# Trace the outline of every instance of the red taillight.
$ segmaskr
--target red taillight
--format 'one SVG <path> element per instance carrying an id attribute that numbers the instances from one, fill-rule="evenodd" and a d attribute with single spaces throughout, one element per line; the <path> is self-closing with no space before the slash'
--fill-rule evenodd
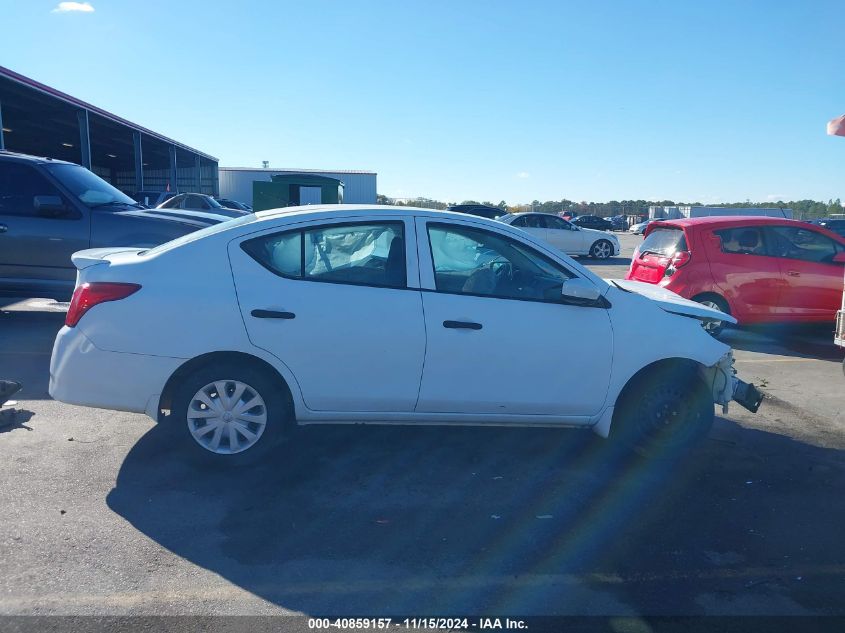
<path id="1" fill-rule="evenodd" d="M 74 327 L 86 312 L 96 305 L 101 303 L 123 299 L 133 294 L 141 288 L 139 284 L 125 283 L 99 282 L 83 283 L 75 289 L 66 317 L 65 326 Z"/>
<path id="2" fill-rule="evenodd" d="M 665 271 L 665 276 L 671 276 L 681 267 L 690 261 L 691 257 L 691 253 L 688 251 L 678 251 L 669 259 L 667 267 Z"/>
<path id="3" fill-rule="evenodd" d="M 677 269 L 689 262 L 691 258 L 691 253 L 688 251 L 677 251 L 673 256 L 670 262 L 670 266 Z"/>

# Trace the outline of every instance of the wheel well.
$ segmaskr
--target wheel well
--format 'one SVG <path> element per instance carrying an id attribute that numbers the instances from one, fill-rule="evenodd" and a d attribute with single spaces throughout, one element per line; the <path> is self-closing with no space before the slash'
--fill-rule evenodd
<path id="1" fill-rule="evenodd" d="M 717 300 L 717 302 L 724 304 L 728 310 L 728 314 L 732 313 L 731 312 L 730 304 L 726 297 L 714 292 L 703 292 L 696 295 L 691 299 L 694 301 L 700 302 L 703 300 L 709 298 Z"/>
<path id="2" fill-rule="evenodd" d="M 637 388 L 642 381 L 649 380 L 658 380 L 662 378 L 677 380 L 684 380 L 694 376 L 701 381 L 700 371 L 705 367 L 700 363 L 691 359 L 679 358 L 670 358 L 657 361 L 645 366 L 639 370 L 628 380 L 618 396 L 616 403 L 616 410 L 620 409 L 619 405 L 629 392 Z"/>
<path id="3" fill-rule="evenodd" d="M 291 391 L 286 381 L 274 367 L 265 361 L 252 355 L 240 352 L 227 351 L 229 352 L 214 352 L 201 355 L 185 362 L 174 372 L 168 380 L 162 392 L 159 403 L 159 410 L 171 408 L 174 393 L 182 380 L 191 373 L 203 367 L 218 364 L 236 364 L 250 366 L 266 374 L 278 383 L 283 392 L 289 415 L 294 419 L 295 413 Z"/>

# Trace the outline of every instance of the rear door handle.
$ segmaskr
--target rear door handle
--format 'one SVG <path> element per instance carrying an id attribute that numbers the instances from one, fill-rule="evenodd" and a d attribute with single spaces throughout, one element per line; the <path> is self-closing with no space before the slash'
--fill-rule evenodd
<path id="1" fill-rule="evenodd" d="M 800 273 L 799 271 L 791 270 L 786 272 L 788 276 L 796 277 L 800 277 Z"/>
<path id="2" fill-rule="evenodd" d="M 451 320 L 447 320 L 443 322 L 443 327 L 451 329 L 463 329 L 478 330 L 482 329 L 482 324 L 473 322 L 457 321 Z"/>
<path id="3" fill-rule="evenodd" d="M 251 315 L 256 318 L 269 319 L 294 319 L 296 315 L 291 312 L 280 311 L 260 309 L 255 309 L 251 311 Z"/>
<path id="4" fill-rule="evenodd" d="M 8 230 L 8 226 L 4 224 L 0 224 L 0 233 L 4 233 Z"/>

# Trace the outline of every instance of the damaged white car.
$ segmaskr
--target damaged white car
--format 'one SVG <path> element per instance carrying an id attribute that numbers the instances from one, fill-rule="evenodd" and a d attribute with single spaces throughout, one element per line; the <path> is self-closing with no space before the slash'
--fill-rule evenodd
<path id="1" fill-rule="evenodd" d="M 79 277 L 65 326 L 56 338 L 51 362 L 50 393 L 55 399 L 74 404 L 146 413 L 181 438 L 187 449 L 227 464 L 272 451 L 293 424 L 394 424 L 586 427 L 640 449 L 667 450 L 687 445 L 708 432 L 716 404 L 726 407 L 732 398 L 755 411 L 761 394 L 734 375 L 731 349 L 702 330 L 700 320 L 733 318 L 645 283 L 605 281 L 546 243 L 506 224 L 468 215 L 402 207 L 333 205 L 260 212 L 205 229 L 153 249 L 117 248 L 82 251 L 73 256 Z M 573 389 L 572 372 L 582 377 Z"/>

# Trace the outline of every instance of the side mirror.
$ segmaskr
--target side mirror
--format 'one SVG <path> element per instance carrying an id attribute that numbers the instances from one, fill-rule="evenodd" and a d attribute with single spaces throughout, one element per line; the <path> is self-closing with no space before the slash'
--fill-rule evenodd
<path id="1" fill-rule="evenodd" d="M 844 251 L 836 253 L 833 259 L 834 264 L 835 263 L 845 263 L 845 251 Z"/>
<path id="2" fill-rule="evenodd" d="M 572 301 L 578 303 L 593 303 L 599 300 L 601 294 L 595 286 L 586 280 L 579 278 L 573 278 L 567 280 L 562 284 L 561 291 L 562 298 L 566 301 Z"/>
<path id="3" fill-rule="evenodd" d="M 60 196 L 52 195 L 36 195 L 33 200 L 33 204 L 37 214 L 40 216 L 54 218 L 63 217 L 68 214 L 68 210 Z"/>

